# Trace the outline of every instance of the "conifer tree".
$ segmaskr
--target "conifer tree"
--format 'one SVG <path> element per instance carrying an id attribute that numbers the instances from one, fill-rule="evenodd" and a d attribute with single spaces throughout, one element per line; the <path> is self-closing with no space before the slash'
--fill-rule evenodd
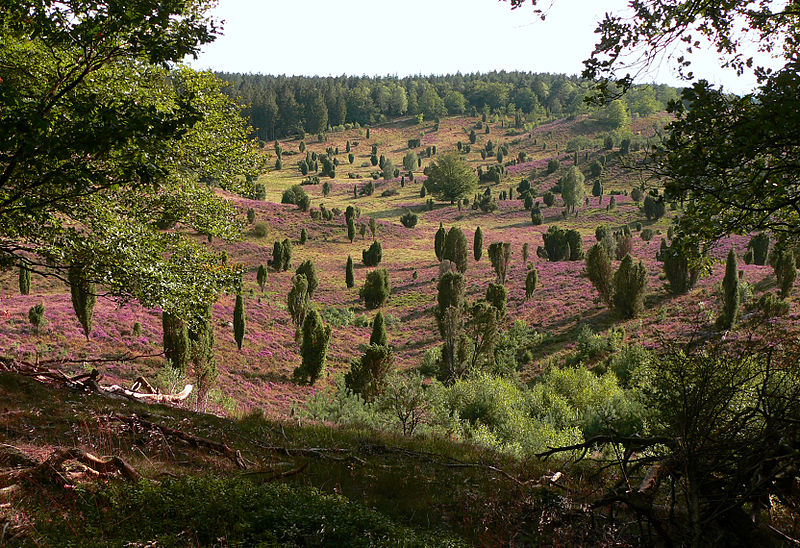
<path id="1" fill-rule="evenodd" d="M 533 294 L 537 286 L 538 282 L 538 270 L 535 268 L 529 268 L 529 269 L 526 275 L 525 284 L 525 295 L 526 300 L 530 298 Z"/>
<path id="2" fill-rule="evenodd" d="M 238 349 L 241 350 L 244 338 L 246 326 L 245 325 L 246 320 L 245 315 L 244 301 L 241 293 L 237 294 L 235 303 L 233 324 L 234 330 L 234 336 Z"/>
<path id="3" fill-rule="evenodd" d="M 473 253 L 475 261 L 479 261 L 482 255 L 483 237 L 482 232 L 480 227 L 477 227 L 474 234 L 473 249 Z"/>
<path id="4" fill-rule="evenodd" d="M 614 311 L 622 318 L 628 319 L 636 317 L 643 307 L 643 298 L 647 280 L 646 271 L 642 263 L 634 264 L 632 257 L 628 254 L 623 259 L 613 279 L 614 287 L 612 302 Z"/>
<path id="5" fill-rule="evenodd" d="M 257 271 L 257 282 L 262 292 L 264 291 L 266 283 L 268 279 L 268 272 L 264 265 L 260 264 Z"/>
<path id="6" fill-rule="evenodd" d="M 308 309 L 309 303 L 308 280 L 304 274 L 300 273 L 291 278 L 292 286 L 287 297 L 287 309 L 294 324 L 299 328 L 301 327 Z"/>
<path id="7" fill-rule="evenodd" d="M 93 311 L 96 301 L 96 285 L 88 279 L 87 274 L 82 265 L 73 263 L 69 268 L 68 273 L 68 280 L 70 287 L 73 308 L 82 326 L 86 338 L 88 341 L 93 325 Z"/>
<path id="8" fill-rule="evenodd" d="M 311 298 L 319 283 L 314 263 L 310 260 L 306 260 L 297 267 L 296 271 L 296 275 L 305 275 L 307 282 L 307 289 L 309 298 Z"/>
<path id="9" fill-rule="evenodd" d="M 488 249 L 488 256 L 495 272 L 499 283 L 504 284 L 506 279 L 507 269 L 511 254 L 510 243 L 506 242 L 496 242 L 491 244 Z"/>
<path id="10" fill-rule="evenodd" d="M 794 284 L 797 277 L 797 269 L 794 256 L 792 250 L 780 250 L 774 262 L 774 269 L 780 292 L 780 296 L 783 300 L 790 296 Z"/>
<path id="11" fill-rule="evenodd" d="M 302 325 L 301 354 L 302 360 L 301 364 L 294 372 L 294 377 L 300 382 L 307 382 L 313 385 L 324 371 L 329 341 L 331 336 L 331 327 L 323 324 L 322 318 L 317 310 L 312 308 L 306 315 Z"/>
<path id="12" fill-rule="evenodd" d="M 468 246 L 466 238 L 462 230 L 457 227 L 452 227 L 447 233 L 445 238 L 444 249 L 441 258 L 450 260 L 455 264 L 458 271 L 462 273 L 467 270 L 468 262 Z"/>
<path id="13" fill-rule="evenodd" d="M 352 258 L 349 254 L 346 265 L 346 271 L 345 280 L 347 288 L 353 288 L 355 283 L 354 276 L 354 267 Z"/>
<path id="14" fill-rule="evenodd" d="M 723 311 L 717 321 L 717 326 L 721 329 L 731 329 L 735 324 L 738 318 L 740 309 L 740 284 L 738 274 L 738 266 L 737 257 L 735 251 L 731 248 L 727 257 L 726 264 L 725 275 L 722 282 Z"/>
<path id="15" fill-rule="evenodd" d="M 606 305 L 610 305 L 613 291 L 613 271 L 611 261 L 606 249 L 602 244 L 599 243 L 592 246 L 586 255 L 586 274 L 598 292 L 602 300 Z"/>
<path id="16" fill-rule="evenodd" d="M 440 221 L 440 226 L 435 235 L 435 239 L 434 243 L 435 253 L 437 260 L 441 261 L 443 259 L 444 247 L 446 236 L 447 233 L 443 227 L 442 223 Z"/>
<path id="17" fill-rule="evenodd" d="M 29 268 L 25 264 L 21 264 L 19 268 L 19 287 L 21 295 L 29 295 L 31 287 L 31 272 Z"/>
<path id="18" fill-rule="evenodd" d="M 185 372 L 190 359 L 190 344 L 188 336 L 188 332 L 185 323 L 180 318 L 166 312 L 162 312 L 163 346 L 165 357 L 172 368 Z"/>
<path id="19" fill-rule="evenodd" d="M 386 346 L 388 342 L 383 313 L 379 310 L 374 319 L 372 325 L 372 330 L 370 338 L 370 345 L 377 345 Z"/>

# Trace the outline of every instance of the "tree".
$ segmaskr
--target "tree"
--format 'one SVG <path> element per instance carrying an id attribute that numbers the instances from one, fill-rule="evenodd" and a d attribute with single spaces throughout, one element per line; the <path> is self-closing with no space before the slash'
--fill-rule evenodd
<path id="1" fill-rule="evenodd" d="M 442 254 L 442 258 L 452 261 L 456 266 L 457 270 L 462 273 L 467 270 L 468 262 L 468 247 L 467 240 L 462 230 L 457 227 L 451 227 L 448 231 L 444 243 L 444 249 Z"/>
<path id="2" fill-rule="evenodd" d="M 443 227 L 442 223 L 440 221 L 440 226 L 435 234 L 434 247 L 435 253 L 437 260 L 441 261 L 443 259 L 444 249 L 447 232 Z"/>
<path id="3" fill-rule="evenodd" d="M 537 286 L 538 282 L 538 270 L 534 267 L 529 269 L 526 275 L 525 284 L 525 300 L 529 299 L 533 294 Z"/>
<path id="4" fill-rule="evenodd" d="M 31 287 L 31 272 L 29 268 L 25 264 L 21 264 L 19 268 L 19 272 L 18 283 L 21 296 L 22 295 L 29 295 Z"/>
<path id="5" fill-rule="evenodd" d="M 248 194 L 260 164 L 256 144 L 247 140 L 249 132 L 233 101 L 221 92 L 222 84 L 208 73 L 199 73 L 174 65 L 214 39 L 220 28 L 206 15 L 207 4 L 198 2 L 157 3 L 135 0 L 123 6 L 102 0 L 91 5 L 75 0 L 57 3 L 35 0 L 23 3 L 4 2 L 0 39 L 4 92 L 0 97 L 3 127 L 15 129 L 0 133 L 0 255 L 5 263 L 17 263 L 22 250 L 37 250 L 25 260 L 37 274 L 62 276 L 72 262 L 85 261 L 94 281 L 114 296 L 137 299 L 145 306 L 158 306 L 193 322 L 222 291 L 233 287 L 241 272 L 239 264 L 224 265 L 221 255 L 178 234 L 159 231 L 156 222 L 177 222 L 203 233 L 228 239 L 238 237 L 243 223 L 230 203 L 216 196 L 211 184 Z"/>
<path id="6" fill-rule="evenodd" d="M 740 300 L 740 288 L 737 257 L 732 247 L 727 257 L 726 263 L 725 274 L 722 283 L 722 290 L 723 310 L 717 321 L 717 326 L 721 329 L 729 329 L 734 326 L 739 316 L 741 303 Z"/>
<path id="7" fill-rule="evenodd" d="M 483 241 L 483 237 L 482 232 L 480 227 L 477 227 L 474 234 L 473 247 L 473 254 L 475 261 L 479 261 L 482 255 Z"/>
<path id="8" fill-rule="evenodd" d="M 367 274 L 364 284 L 359 293 L 360 298 L 365 301 L 365 306 L 369 309 L 379 308 L 388 300 L 391 290 L 388 271 L 385 269 L 377 269 Z"/>
<path id="9" fill-rule="evenodd" d="M 362 250 L 362 261 L 365 266 L 376 266 L 381 263 L 382 257 L 382 247 L 379 241 L 374 241 L 367 250 Z"/>
<path id="10" fill-rule="evenodd" d="M 273 247 L 272 259 L 269 263 L 275 271 L 279 271 L 283 270 L 283 247 L 280 241 L 275 241 Z"/>
<path id="11" fill-rule="evenodd" d="M 648 220 L 657 220 L 664 216 L 666 212 L 666 207 L 663 198 L 655 197 L 651 195 L 647 195 L 644 200 L 644 204 L 643 206 L 645 215 Z"/>
<path id="12" fill-rule="evenodd" d="M 664 272 L 667 279 L 670 292 L 676 295 L 683 294 L 689 291 L 695 285 L 700 271 L 689 264 L 689 257 L 693 255 L 683 250 L 684 243 L 677 239 L 673 239 L 672 244 L 667 246 L 662 243 L 661 259 L 663 262 Z"/>
<path id="13" fill-rule="evenodd" d="M 562 180 L 562 196 L 565 206 L 573 212 L 576 206 L 581 205 L 585 196 L 584 176 L 578 168 L 573 165 L 569 169 L 566 175 Z"/>
<path id="14" fill-rule="evenodd" d="M 611 306 L 613 291 L 613 271 L 611 261 L 605 248 L 602 244 L 599 243 L 592 246 L 586 255 L 586 274 L 598 292 L 603 302 L 607 305 Z"/>
<path id="15" fill-rule="evenodd" d="M 636 317 L 643 308 L 643 299 L 647 281 L 646 271 L 641 261 L 637 264 L 633 263 L 633 258 L 628 254 L 622 260 L 619 268 L 614 275 L 613 281 L 614 289 L 612 299 L 613 310 L 619 317 L 627 319 Z"/>
<path id="16" fill-rule="evenodd" d="M 238 349 L 241 350 L 244 338 L 246 326 L 246 321 L 244 303 L 244 301 L 240 292 L 236 297 L 234 311 L 233 325 L 234 329 L 234 336 Z"/>
<path id="17" fill-rule="evenodd" d="M 355 223 L 353 217 L 346 217 L 347 231 L 347 236 L 350 242 L 353 243 L 356 234 Z"/>
<path id="18" fill-rule="evenodd" d="M 165 311 L 162 314 L 162 339 L 165 358 L 171 367 L 184 373 L 190 360 L 190 343 L 186 323 L 180 318 Z"/>
<path id="19" fill-rule="evenodd" d="M 506 314 L 507 302 L 507 290 L 503 284 L 490 283 L 486 292 L 486 301 L 497 310 L 499 318 L 503 318 Z"/>
<path id="20" fill-rule="evenodd" d="M 416 153 L 413 151 L 409 151 L 404 155 L 403 160 L 403 166 L 406 171 L 411 172 L 415 170 L 418 166 L 417 165 L 418 159 Z"/>
<path id="21" fill-rule="evenodd" d="M 264 265 L 260 264 L 257 270 L 257 282 L 262 292 L 264 291 L 265 285 L 268 279 L 268 272 Z"/>
<path id="22" fill-rule="evenodd" d="M 500 284 L 504 284 L 506 276 L 508 264 L 509 263 L 511 254 L 510 243 L 506 242 L 494 242 L 488 246 L 488 256 L 496 275 L 497 279 Z"/>
<path id="23" fill-rule="evenodd" d="M 281 259 L 282 261 L 281 266 L 281 270 L 285 271 L 289 269 L 291 265 L 292 251 L 292 246 L 291 241 L 286 237 L 281 243 Z"/>
<path id="24" fill-rule="evenodd" d="M 302 325 L 310 305 L 308 287 L 308 280 L 304 274 L 297 274 L 291 278 L 292 286 L 287 297 L 287 309 L 293 322 L 298 330 Z"/>
<path id="25" fill-rule="evenodd" d="M 315 266 L 312 260 L 306 260 L 297 267 L 296 271 L 296 275 L 304 275 L 307 281 L 307 291 L 310 299 L 319 284 Z"/>
<path id="26" fill-rule="evenodd" d="M 70 287 L 71 297 L 73 308 L 80 322 L 87 340 L 88 340 L 93 326 L 93 311 L 96 301 L 96 285 L 90 278 L 85 265 L 77 263 L 73 263 L 68 270 L 68 280 Z"/>
<path id="27" fill-rule="evenodd" d="M 383 393 L 390 375 L 394 369 L 394 356 L 391 348 L 385 345 L 371 343 L 365 349 L 364 353 L 360 359 L 352 361 L 350 371 L 345 374 L 345 386 L 355 394 L 360 395 L 366 402 L 371 402 Z"/>
<path id="28" fill-rule="evenodd" d="M 391 159 L 386 159 L 383 165 L 382 171 L 383 179 L 387 181 L 394 178 L 395 167 Z"/>
<path id="29" fill-rule="evenodd" d="M 477 191 L 477 177 L 473 169 L 455 152 L 447 152 L 441 156 L 429 166 L 428 177 L 425 183 L 427 190 L 439 200 L 448 201 L 452 204 L 457 200 L 472 196 Z"/>
<path id="30" fill-rule="evenodd" d="M 386 332 L 383 313 L 379 309 L 373 320 L 369 345 L 373 345 L 388 346 L 388 340 Z"/>
<path id="31" fill-rule="evenodd" d="M 774 267 L 775 275 L 777 280 L 781 298 L 785 299 L 790 295 L 797 276 L 797 270 L 795 258 L 792 250 L 780 250 L 774 260 Z"/>
<path id="32" fill-rule="evenodd" d="M 346 265 L 345 281 L 347 289 L 354 287 L 355 280 L 354 279 L 354 267 L 352 258 L 349 254 Z"/>
<path id="33" fill-rule="evenodd" d="M 305 317 L 302 326 L 301 353 L 302 361 L 300 366 L 294 370 L 294 377 L 299 382 L 306 382 L 313 385 L 325 369 L 327 352 L 331 334 L 331 327 L 323 324 L 322 318 L 317 310 L 312 308 Z"/>

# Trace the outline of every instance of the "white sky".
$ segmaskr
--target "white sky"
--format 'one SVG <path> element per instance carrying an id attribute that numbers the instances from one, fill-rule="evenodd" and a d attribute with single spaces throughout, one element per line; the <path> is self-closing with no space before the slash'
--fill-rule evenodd
<path id="1" fill-rule="evenodd" d="M 200 57 L 190 63 L 195 68 L 234 72 L 297 75 L 389 75 L 470 73 L 497 70 L 579 74 L 596 41 L 595 27 L 606 11 L 618 12 L 627 5 L 627 0 L 554 0 L 545 22 L 539 19 L 529 4 L 512 11 L 508 3 L 495 0 L 405 0 L 390 2 L 378 0 L 220 0 L 214 16 L 224 21 L 224 35 L 205 48 Z M 706 52 L 694 57 L 693 69 L 696 75 L 736 93 L 751 91 L 755 80 L 721 69 L 713 52 Z M 684 85 L 665 62 L 639 81 Z"/>

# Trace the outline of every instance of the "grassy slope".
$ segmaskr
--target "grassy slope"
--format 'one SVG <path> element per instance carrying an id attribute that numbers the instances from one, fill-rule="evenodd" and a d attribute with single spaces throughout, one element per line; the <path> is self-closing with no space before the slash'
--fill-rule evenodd
<path id="1" fill-rule="evenodd" d="M 266 173 L 267 201 L 261 202 L 226 196 L 244 210 L 251 207 L 269 228 L 268 236 L 260 239 L 249 233 L 242 242 L 210 244 L 246 266 L 247 334 L 242 352 L 236 350 L 231 326 L 233 299 L 225 296 L 215 305 L 214 320 L 220 376 L 219 392 L 210 409 L 233 411 L 233 419 L 163 408 L 149 409 L 73 394 L 52 393 L 42 387 L 3 376 L 0 383 L 0 442 L 15 444 L 43 459 L 55 445 L 76 445 L 102 453 L 124 455 L 148 477 L 206 473 L 237 474 L 230 464 L 219 457 L 118 432 L 102 418 L 110 413 L 147 412 L 166 423 L 232 444 L 259 466 L 283 471 L 308 460 L 308 469 L 287 481 L 349 496 L 417 529 L 440 525 L 479 544 L 492 545 L 557 526 L 535 524 L 557 501 L 541 491 L 525 489 L 484 469 L 454 468 L 374 447 L 384 445 L 434 452 L 468 462 L 490 462 L 525 478 L 537 478 L 546 471 L 542 463 L 511 461 L 471 447 L 433 440 L 407 440 L 385 434 L 336 429 L 317 425 L 273 421 L 290 415 L 293 406 L 332 381 L 330 375 L 346 370 L 359 345 L 368 342 L 369 328 L 333 328 L 327 375 L 315 387 L 295 386 L 290 376 L 300 360 L 285 302 L 293 272 L 272 273 L 263 295 L 254 282 L 257 266 L 268 261 L 273 241 L 289 237 L 295 242 L 293 265 L 312 258 L 318 269 L 321 284 L 313 300 L 321 307 L 340 307 L 373 317 L 359 302 L 358 290 L 368 270 L 360 265 L 360 254 L 370 239 L 347 242 L 343 215 L 331 221 L 314 221 L 291 205 L 279 205 L 282 190 L 303 179 L 295 166 L 301 155 L 286 154 L 283 171 Z M 582 273 L 583 262 L 547 263 L 534 255 L 549 224 L 581 230 L 586 248 L 594 242 L 594 227 L 604 223 L 614 228 L 639 221 L 665 233 L 670 218 L 649 224 L 628 196 L 617 196 L 617 209 L 610 212 L 593 197 L 577 218 L 561 219 L 561 205 L 544 208 L 545 224 L 534 228 L 520 200 L 501 201 L 494 215 L 440 204 L 427 212 L 419 195 L 421 175 L 401 189 L 398 181 L 378 182 L 374 196 L 353 199 L 352 185 L 365 183 L 374 167 L 359 167 L 368 160 L 372 142 L 399 167 L 409 138 L 422 136 L 422 147 L 435 144 L 441 153 L 466 138 L 476 119 L 457 117 L 443 120 L 439 131 L 402 122 L 372 129 L 369 141 L 361 129 L 331 135 L 326 143 L 307 143 L 310 150 L 322 153 L 326 146 L 340 147 L 340 164 L 331 195 L 323 199 L 320 186 L 305 186 L 315 208 L 323 201 L 328 208 L 359 205 L 363 222 L 374 215 L 392 283 L 392 295 L 384 312 L 396 321 L 387 328 L 401 368 L 417 367 L 425 350 L 439 343 L 432 314 L 438 265 L 431 246 L 438 224 L 462 226 L 470 242 L 476 226 L 484 231 L 484 249 L 493 241 L 510 241 L 513 252 L 508 278 L 510 321 L 521 318 L 551 336 L 522 375 L 527 379 L 569 348 L 581 323 L 603 331 L 615 323 Z M 92 338 L 86 342 L 72 311 L 68 292 L 60 283 L 33 276 L 33 296 L 18 296 L 15 272 L 0 276 L 0 353 L 78 359 L 119 353 L 158 354 L 161 349 L 160 313 L 131 303 L 120 307 L 106 298 L 98 301 Z M 668 296 L 659 277 L 661 265 L 655 259 L 661 236 L 645 243 L 634 233 L 634 255 L 643 261 L 649 273 L 647 308 L 639 319 L 623 323 L 630 341 L 654 346 L 659 337 L 686 334 L 703 315 L 699 303 L 714 310 L 713 286 L 722 278 L 728 246 L 743 252 L 748 238 L 732 237 L 713 252 L 714 274 L 702 280 L 690 294 L 676 298 Z M 599 129 L 581 120 L 544 123 L 529 134 L 503 136 L 506 130 L 494 124 L 489 135 L 478 131 L 478 141 L 468 159 L 474 166 L 482 165 L 478 150 L 488 140 L 510 143 L 510 158 L 524 150 L 530 159 L 524 166 L 514 166 L 494 192 L 505 190 L 535 169 L 534 184 L 540 195 L 555 183 L 559 174 L 543 175 L 547 160 L 557 154 L 565 167 L 572 163 L 572 154 L 559 153 L 573 135 L 599 135 Z M 140 374 L 153 378 L 164 362 L 156 356 L 129 362 L 111 362 L 101 367 L 108 380 L 129 383 Z M 290 457 L 264 450 L 260 445 L 339 447 L 356 457 L 343 460 Z M 470 261 L 467 277 L 470 298 L 479 299 L 494 276 L 485 253 L 480 262 Z M 539 287 L 531 300 L 524 302 L 522 244 L 527 242 L 540 274 Z M 739 265 L 759 292 L 775 287 L 771 267 Z M 630 190 L 636 182 L 611 159 L 605 190 Z M 27 321 L 27 310 L 38 302 L 45 302 L 49 326 L 41 333 L 33 333 Z M 349 290 L 344 285 L 344 264 L 349 253 L 356 263 L 356 287 Z M 408 230 L 398 220 L 407 207 L 419 212 L 420 223 Z M 346 164 L 345 140 L 358 141 L 353 167 Z M 654 119 L 635 120 L 633 130 L 650 136 Z M 29 511 L 37 494 L 2 512 Z M 794 301 L 790 315 L 779 322 L 796 323 L 798 310 Z M 311 238 L 305 246 L 296 245 L 303 226 Z M 142 336 L 132 335 L 134 321 L 142 323 Z M 282 143 L 285 151 L 297 150 L 297 141 Z M 397 196 L 380 197 L 385 189 L 397 189 Z M 247 414 L 261 410 L 270 420 Z M 80 365 L 64 364 L 65 371 L 80 369 Z"/>

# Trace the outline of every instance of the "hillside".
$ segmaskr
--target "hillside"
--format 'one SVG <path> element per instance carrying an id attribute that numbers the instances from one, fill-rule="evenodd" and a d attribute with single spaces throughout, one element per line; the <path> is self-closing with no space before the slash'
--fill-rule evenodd
<path id="1" fill-rule="evenodd" d="M 1 443 L 14 445 L 41 462 L 55 447 L 72 446 L 125 458 L 140 474 L 151 479 L 207 475 L 226 478 L 203 488 L 224 491 L 245 472 L 212 450 L 193 448 L 113 419 L 132 414 L 240 449 L 251 470 L 299 490 L 312 486 L 321 491 L 257 494 L 269 497 L 309 497 L 323 515 L 348 515 L 355 532 L 366 523 L 376 524 L 376 535 L 408 535 L 408 545 L 441 545 L 446 536 L 485 546 L 563 542 L 596 544 L 629 541 L 639 533 L 614 537 L 613 524 L 580 529 L 591 518 L 577 509 L 595 491 L 613 483 L 613 474 L 604 472 L 584 481 L 582 464 L 566 466 L 562 459 L 544 462 L 533 455 L 556 442 L 580 442 L 590 429 L 582 408 L 563 412 L 572 420 L 539 434 L 546 420 L 521 426 L 490 425 L 480 412 L 471 420 L 462 408 L 462 424 L 428 425 L 416 437 L 402 436 L 396 423 L 377 429 L 380 420 L 359 415 L 362 404 L 335 397 L 338 380 L 369 341 L 374 314 L 358 296 L 369 268 L 361 265 L 361 252 L 373 242 L 367 224 L 374 218 L 383 255 L 379 268 L 388 269 L 392 292 L 382 311 L 398 371 L 420 371 L 430 384 L 432 352 L 442 344 L 434 314 L 441 265 L 433 250 L 438 226 L 462 228 L 469 244 L 466 298 L 480 301 L 496 277 L 485 251 L 492 242 L 510 242 L 512 253 L 505 285 L 509 294 L 503 332 L 525 326 L 510 381 L 482 380 L 502 405 L 533 387 L 558 383 L 546 375 L 566 364 L 597 368 L 589 405 L 594 410 L 622 397 L 627 387 L 602 374 L 622 348 L 659 349 L 668 341 L 708 335 L 721 306 L 716 287 L 723 278 L 728 249 L 744 256 L 750 236 L 731 236 L 711 250 L 710 272 L 689 292 L 675 297 L 667 291 L 657 254 L 681 205 L 650 221 L 630 192 L 641 184 L 659 188 L 627 166 L 642 160 L 667 118 L 664 113 L 632 120 L 627 131 L 612 132 L 587 115 L 552 120 L 525 131 L 498 117 L 448 116 L 436 124 L 403 117 L 383 125 L 327 133 L 322 143 L 309 134 L 305 139 L 281 140 L 281 169 L 271 169 L 256 181 L 264 186 L 264 200 L 218 191 L 245 219 L 250 209 L 255 216 L 241 241 L 227 242 L 176 228 L 243 265 L 246 335 L 239 351 L 233 335 L 234 296 L 224 295 L 212 308 L 218 377 L 206 403 L 188 399 L 179 409 L 139 405 L 46 387 L 8 374 L 0 376 Z M 86 340 L 73 311 L 68 287 L 59 281 L 33 275 L 31 295 L 19 295 L 16 270 L 0 276 L 0 355 L 29 362 L 52 361 L 68 376 L 98 368 L 105 384 L 129 385 L 141 375 L 169 393 L 189 382 L 164 366 L 161 311 L 100 297 L 94 312 L 94 330 Z M 188 486 L 166 480 L 151 492 L 97 492 L 91 487 L 78 503 L 61 491 L 54 500 L 60 516 L 45 517 L 46 492 L 0 502 L 0 525 L 5 519 L 23 544 L 60 544 L 57 532 L 68 525 L 91 532 L 99 546 L 154 537 L 163 523 L 146 528 L 147 513 L 115 533 L 104 520 L 125 520 L 135 513 L 113 497 L 183 497 Z M 536 255 L 550 226 L 579 230 L 585 251 L 597 242 L 595 231 L 599 225 L 632 231 L 630 254 L 646 268 L 645 306 L 636 319 L 621 320 L 612 315 L 586 276 L 584 260 L 552 262 Z M 469 143 L 472 129 L 477 140 L 461 158 L 485 172 L 497 157 L 480 155 L 489 142 L 509 148 L 500 182 L 480 182 L 478 192 L 488 191 L 497 201 L 493 212 L 451 204 L 420 196 L 425 169 L 446 152 Z M 314 261 L 320 285 L 311 299 L 332 331 L 325 373 L 313 386 L 297 384 L 291 375 L 301 360 L 286 302 L 295 268 L 305 260 Z M 587 201 L 568 214 L 558 193 L 553 206 L 540 205 L 544 222 L 534 226 L 516 187 L 526 178 L 538 202 L 576 161 L 585 178 Z M 335 175 L 302 187 L 310 198 L 311 212 L 281 202 L 284 191 L 306 180 L 297 167 L 308 151 L 322 157 L 328 149 L 339 162 Z M 776 286 L 772 267 L 740 263 L 739 267 L 752 292 L 747 308 Z M 282 273 L 270 268 L 263 292 L 256 282 L 257 267 L 270 261 L 274 242 L 289 238 L 293 244 L 292 267 Z M 217 533 L 231 546 L 250 533 L 222 528 L 181 540 L 178 530 L 165 543 L 205 545 Z M 335 544 L 351 532 L 328 537 L 315 529 L 278 536 L 298 545 Z M 400 177 L 372 178 L 371 145 L 400 169 Z M 538 269 L 538 286 L 526 300 L 523 245 L 528 244 L 528 261 Z M 800 311 L 794 299 L 787 314 L 770 321 L 773 328 L 794 331 Z M 355 241 L 348 241 L 344 211 L 350 205 L 360 208 Z M 28 320 L 28 310 L 41 302 L 45 307 L 46 326 L 36 331 Z M 410 149 L 422 159 L 410 181 L 402 165 Z M 475 228 L 483 232 L 483 256 L 477 262 L 471 254 Z M 355 263 L 355 287 L 345 286 L 345 263 L 349 254 Z M 406 229 L 399 217 L 410 210 L 419 216 L 416 226 Z M 271 142 L 261 150 L 273 167 L 276 153 Z M 372 195 L 354 197 L 354 190 L 374 183 Z M 559 470 L 565 477 L 556 487 L 546 479 Z M 604 195 L 592 196 L 593 183 L 600 179 Z M 354 502 L 324 498 L 321 493 L 343 495 Z M 604 164 L 601 175 L 592 177 L 591 165 Z M 621 138 L 630 139 L 631 151 L 621 152 Z M 333 213 L 329 221 L 319 217 L 322 206 Z M 110 504 L 98 514 L 90 506 L 103 502 Z M 604 349 L 582 354 L 594 341 Z M 511 189 L 513 199 L 499 199 Z M 348 161 L 347 142 L 355 159 Z M 342 405 L 338 416 L 329 407 Z"/>

